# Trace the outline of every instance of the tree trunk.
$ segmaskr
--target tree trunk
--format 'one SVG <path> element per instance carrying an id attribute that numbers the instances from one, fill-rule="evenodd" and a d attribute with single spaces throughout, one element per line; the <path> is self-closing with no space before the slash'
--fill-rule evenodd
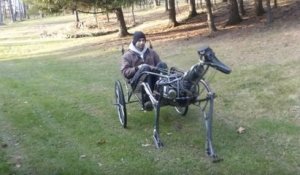
<path id="1" fill-rule="evenodd" d="M 20 0 L 15 1 L 16 4 L 15 5 L 15 11 L 19 11 L 17 12 L 19 13 L 16 12 L 17 16 L 16 14 L 16 20 L 18 16 L 19 17 L 19 21 L 22 21 L 22 10 L 20 4 Z M 16 9 L 17 8 L 18 6 L 18 9 Z"/>
<path id="2" fill-rule="evenodd" d="M 203 0 L 200 0 L 200 8 L 203 9 Z"/>
<path id="3" fill-rule="evenodd" d="M 120 7 L 118 8 L 117 8 L 114 10 L 118 21 L 119 23 L 119 37 L 124 37 L 130 34 L 128 33 L 124 17 L 123 12 L 121 7 Z"/>
<path id="4" fill-rule="evenodd" d="M 136 23 L 134 11 L 134 4 L 132 4 L 131 8 L 132 6 L 131 11 L 133 20 L 133 24 L 135 27 Z"/>
<path id="5" fill-rule="evenodd" d="M 191 18 L 197 16 L 196 5 L 195 0 L 190 0 L 189 7 L 189 16 L 187 17 Z"/>
<path id="6" fill-rule="evenodd" d="M 179 0 L 174 0 L 175 3 L 176 1 L 177 13 L 180 14 L 181 13 L 179 8 L 178 1 Z"/>
<path id="7" fill-rule="evenodd" d="M 262 16 L 265 12 L 263 8 L 262 0 L 255 0 L 255 14 L 258 16 Z"/>
<path id="8" fill-rule="evenodd" d="M 234 25 L 240 23 L 242 20 L 239 14 L 238 5 L 236 0 L 229 0 L 229 9 L 230 7 L 229 14 L 229 18 L 226 24 L 227 25 Z"/>
<path id="9" fill-rule="evenodd" d="M 24 19 L 29 19 L 29 16 L 27 12 L 27 5 L 23 2 L 24 15 Z"/>
<path id="10" fill-rule="evenodd" d="M 95 22 L 97 26 L 98 30 L 100 27 L 98 20 L 97 11 L 97 6 L 95 5 L 97 5 L 95 2 L 94 7 L 94 16 Z"/>
<path id="11" fill-rule="evenodd" d="M 77 1 L 74 2 L 73 0 L 73 4 L 72 13 L 76 15 L 75 16 L 76 28 L 79 28 L 80 24 L 78 23 L 80 22 L 79 15 L 77 9 Z"/>
<path id="12" fill-rule="evenodd" d="M 206 4 L 207 14 L 207 20 L 209 31 L 210 33 L 214 33 L 212 32 L 217 31 L 217 29 L 214 23 L 214 18 L 212 12 L 211 5 L 211 1 L 209 0 L 205 0 Z"/>
<path id="13" fill-rule="evenodd" d="M 0 0 L 0 25 L 3 25 L 4 23 L 4 17 L 2 11 L 3 7 L 2 9 L 2 1 Z"/>
<path id="14" fill-rule="evenodd" d="M 8 18 L 7 9 L 6 11 L 4 6 L 3 8 L 3 13 L 4 19 L 7 18 Z M 4 2 L 3 1 L 3 3 L 4 3 Z"/>
<path id="15" fill-rule="evenodd" d="M 169 7 L 170 5 L 169 14 L 169 24 L 171 27 L 175 27 L 179 25 L 177 21 L 176 20 L 176 13 L 175 0 L 169 0 Z"/>
<path id="16" fill-rule="evenodd" d="M 168 0 L 165 0 L 165 11 L 169 11 L 169 9 Z"/>
<path id="17" fill-rule="evenodd" d="M 9 7 L 10 11 L 9 10 L 10 14 L 12 23 L 13 22 L 17 21 L 16 20 L 15 14 L 13 9 L 11 0 L 8 0 Z"/>
<path id="18" fill-rule="evenodd" d="M 80 22 L 79 15 L 79 14 L 77 10 L 76 8 L 75 13 L 76 23 Z"/>
<path id="19" fill-rule="evenodd" d="M 266 0 L 267 12 L 267 24 L 269 24 L 273 22 L 273 16 L 271 7 L 270 2 L 270 0 Z"/>
<path id="20" fill-rule="evenodd" d="M 239 6 L 239 10 L 242 16 L 243 16 L 247 13 L 246 12 L 244 8 L 244 5 L 243 0 L 238 0 Z"/>
<path id="21" fill-rule="evenodd" d="M 216 0 L 214 0 L 214 5 L 217 6 Z"/>
<path id="22" fill-rule="evenodd" d="M 272 7 L 277 8 L 278 7 L 277 4 L 277 0 L 274 0 L 274 6 Z"/>
<path id="23" fill-rule="evenodd" d="M 155 6 L 160 6 L 160 0 L 154 0 Z"/>
<path id="24" fill-rule="evenodd" d="M 43 11 L 40 10 L 38 11 L 39 15 L 40 18 L 44 18 L 44 15 Z"/>
<path id="25" fill-rule="evenodd" d="M 24 13 L 24 9 L 23 2 L 20 0 L 18 0 L 19 4 L 20 20 L 21 22 L 24 18 L 25 19 Z"/>
<path id="26" fill-rule="evenodd" d="M 106 12 L 107 22 L 111 22 L 110 21 L 109 13 L 107 12 Z"/>

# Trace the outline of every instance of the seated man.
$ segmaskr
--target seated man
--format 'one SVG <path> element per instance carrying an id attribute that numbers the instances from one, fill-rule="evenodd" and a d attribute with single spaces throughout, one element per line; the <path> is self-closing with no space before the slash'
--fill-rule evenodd
<path id="1" fill-rule="evenodd" d="M 124 76 L 128 80 L 131 85 L 133 89 L 135 89 L 138 83 L 140 75 L 144 72 L 147 71 L 155 71 L 150 67 L 155 67 L 167 69 L 167 65 L 161 61 L 157 53 L 153 50 L 149 48 L 145 45 L 146 43 L 146 37 L 144 33 L 139 31 L 136 31 L 133 36 L 133 39 L 129 46 L 129 49 L 122 57 L 121 71 Z M 152 90 L 153 90 L 157 77 L 151 76 L 147 76 L 145 82 L 147 82 Z M 152 106 L 151 101 L 150 103 L 149 98 L 145 97 L 143 104 L 145 101 L 145 108 L 151 108 Z"/>

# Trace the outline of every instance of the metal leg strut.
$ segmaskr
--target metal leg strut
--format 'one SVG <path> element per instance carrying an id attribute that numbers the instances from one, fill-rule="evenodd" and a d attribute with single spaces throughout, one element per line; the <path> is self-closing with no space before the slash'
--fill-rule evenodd
<path id="1" fill-rule="evenodd" d="M 159 121 L 160 107 L 160 103 L 158 100 L 158 102 L 155 106 L 154 104 L 155 114 L 155 121 L 154 126 L 153 137 L 156 148 L 160 148 L 163 147 L 163 144 L 161 140 L 160 141 L 159 132 Z"/>
<path id="2" fill-rule="evenodd" d="M 211 157 L 213 162 L 219 162 L 223 160 L 219 158 L 218 157 L 214 150 L 212 142 L 212 123 L 213 117 L 214 93 L 210 92 L 208 94 L 209 104 L 209 108 L 207 114 L 204 110 L 204 115 L 206 131 L 206 154 Z"/>

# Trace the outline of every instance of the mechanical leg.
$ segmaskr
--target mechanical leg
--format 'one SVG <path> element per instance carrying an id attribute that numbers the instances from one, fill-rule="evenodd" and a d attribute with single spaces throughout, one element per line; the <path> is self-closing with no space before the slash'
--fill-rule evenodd
<path id="1" fill-rule="evenodd" d="M 162 147 L 163 145 L 162 141 L 160 140 L 159 133 L 159 123 L 160 107 L 160 100 L 156 100 L 154 96 L 152 95 L 151 88 L 150 89 L 149 84 L 143 82 L 142 85 L 143 86 L 145 91 L 149 97 L 153 106 L 155 114 L 155 119 L 154 126 L 153 137 L 155 145 L 158 148 Z"/>
<path id="2" fill-rule="evenodd" d="M 163 147 L 163 144 L 161 140 L 160 141 L 159 132 L 159 121 L 160 107 L 160 103 L 158 100 L 158 102 L 155 106 L 154 104 L 155 118 L 154 129 L 153 133 L 153 137 L 155 145 L 158 148 Z"/>
<path id="3" fill-rule="evenodd" d="M 212 125 L 213 115 L 214 99 L 214 95 L 216 95 L 212 92 L 208 92 L 208 99 L 209 99 L 207 103 L 209 104 L 204 107 L 209 109 L 202 109 L 204 114 L 205 123 L 206 133 L 206 151 L 207 155 L 211 157 L 213 162 L 218 162 L 222 160 L 221 158 L 220 160 L 214 150 L 212 142 Z"/>

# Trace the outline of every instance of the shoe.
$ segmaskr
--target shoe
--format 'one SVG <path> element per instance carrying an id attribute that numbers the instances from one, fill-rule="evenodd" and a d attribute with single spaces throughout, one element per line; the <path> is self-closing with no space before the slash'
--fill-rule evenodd
<path id="1" fill-rule="evenodd" d="M 146 111 L 152 111 L 153 110 L 153 106 L 151 102 L 152 101 L 148 101 L 144 103 L 144 108 L 142 108 Z"/>

